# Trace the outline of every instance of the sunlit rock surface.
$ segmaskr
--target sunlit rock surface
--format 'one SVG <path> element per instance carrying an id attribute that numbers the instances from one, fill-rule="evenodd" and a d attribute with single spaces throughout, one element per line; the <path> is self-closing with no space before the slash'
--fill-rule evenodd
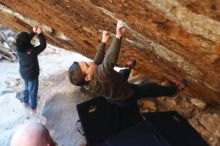
<path id="1" fill-rule="evenodd" d="M 63 48 L 78 52 L 90 58 L 93 57 L 97 46 L 100 40 L 101 31 L 105 29 L 114 34 L 116 21 L 117 19 L 121 19 L 125 21 L 127 25 L 127 33 L 124 39 L 118 65 L 122 66 L 125 59 L 129 57 L 137 59 L 136 74 L 145 74 L 160 81 L 169 80 L 176 80 L 181 78 L 185 78 L 189 80 L 189 88 L 184 92 L 187 94 L 192 94 L 197 97 L 205 98 L 220 103 L 220 1 L 200 0 L 106 0 L 45 0 L 21 0 L 17 1 L 7 0 L 1 0 L 0 5 L 0 23 L 19 31 L 26 31 L 34 25 L 38 25 L 42 26 L 49 42 Z"/>

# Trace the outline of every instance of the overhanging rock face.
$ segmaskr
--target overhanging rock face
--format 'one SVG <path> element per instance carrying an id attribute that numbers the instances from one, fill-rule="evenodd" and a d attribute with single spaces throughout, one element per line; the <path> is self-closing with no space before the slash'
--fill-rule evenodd
<path id="1" fill-rule="evenodd" d="M 116 19 L 121 19 L 125 21 L 127 25 L 127 33 L 123 41 L 121 52 L 119 59 L 119 65 L 123 65 L 124 58 L 136 58 L 138 62 L 136 69 L 138 73 L 142 73 L 160 80 L 174 80 L 184 78 L 189 79 L 189 87 L 187 91 L 197 96 L 206 98 L 220 103 L 220 1 L 198 0 L 118 0 L 31 0 L 21 0 L 17 1 L 7 0 L 1 0 L 0 5 L 0 23 L 8 26 L 19 31 L 26 31 L 34 25 L 41 25 L 46 33 L 47 40 L 51 43 L 69 50 L 78 52 L 90 58 L 92 58 L 100 40 L 101 31 L 105 29 L 113 33 L 115 32 Z"/>

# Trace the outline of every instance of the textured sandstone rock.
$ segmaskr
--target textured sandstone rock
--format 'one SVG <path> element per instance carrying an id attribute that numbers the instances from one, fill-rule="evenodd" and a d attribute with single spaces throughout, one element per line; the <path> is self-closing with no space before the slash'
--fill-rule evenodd
<path id="1" fill-rule="evenodd" d="M 206 105 L 206 103 L 200 99 L 196 98 L 193 98 L 190 100 L 192 104 L 201 109 L 205 109 Z"/>
<path id="2" fill-rule="evenodd" d="M 147 112 L 152 111 L 156 111 L 157 109 L 155 102 L 148 100 L 142 100 L 139 104 L 141 107 L 141 112 Z"/>
<path id="3" fill-rule="evenodd" d="M 0 5 L 0 23 L 1 23 L 19 31 L 25 31 L 29 29 L 34 25 L 38 25 L 42 26 L 49 42 L 66 49 L 76 51 L 88 57 L 93 58 L 97 46 L 100 40 L 100 33 L 104 28 L 113 33 L 115 32 L 116 19 L 123 19 L 127 25 L 127 33 L 122 44 L 122 48 L 119 61 L 119 65 L 123 65 L 125 58 L 129 57 L 136 58 L 138 63 L 135 68 L 139 73 L 146 74 L 160 80 L 176 80 L 181 78 L 185 78 L 189 80 L 189 88 L 184 92 L 198 96 L 207 98 L 220 103 L 220 21 L 220 2 L 206 0 L 202 1 L 198 0 L 134 0 L 130 1 L 120 0 L 105 0 L 101 1 L 95 0 L 28 0 L 30 1 L 22 0 L 17 1 L 7 0 L 1 0 Z"/>

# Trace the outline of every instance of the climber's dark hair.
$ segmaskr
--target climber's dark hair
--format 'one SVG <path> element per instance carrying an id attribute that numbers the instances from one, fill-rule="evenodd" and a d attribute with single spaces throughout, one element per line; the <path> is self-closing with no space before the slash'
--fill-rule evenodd
<path id="1" fill-rule="evenodd" d="M 68 75 L 70 82 L 74 85 L 78 86 L 82 86 L 86 84 L 87 83 L 89 83 L 85 81 L 85 76 L 87 76 L 83 74 L 81 70 L 78 62 L 73 62 L 73 63 L 70 67 L 68 71 Z"/>
<path id="2" fill-rule="evenodd" d="M 31 38 L 29 34 L 30 33 L 24 32 L 22 32 L 18 34 L 16 39 L 16 43 L 17 51 L 22 52 L 24 52 L 32 46 L 31 42 Z"/>

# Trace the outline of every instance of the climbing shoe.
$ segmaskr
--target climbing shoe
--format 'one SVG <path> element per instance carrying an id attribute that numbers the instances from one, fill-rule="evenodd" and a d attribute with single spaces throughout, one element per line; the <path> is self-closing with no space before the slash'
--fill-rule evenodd
<path id="1" fill-rule="evenodd" d="M 129 67 L 127 68 L 132 69 L 136 64 L 136 60 L 134 59 L 126 59 L 126 63 L 125 61 L 126 65 L 126 67 Z"/>
<path id="2" fill-rule="evenodd" d="M 183 90 L 187 85 L 188 83 L 186 79 L 182 79 L 176 82 L 177 92 L 179 92 Z"/>

